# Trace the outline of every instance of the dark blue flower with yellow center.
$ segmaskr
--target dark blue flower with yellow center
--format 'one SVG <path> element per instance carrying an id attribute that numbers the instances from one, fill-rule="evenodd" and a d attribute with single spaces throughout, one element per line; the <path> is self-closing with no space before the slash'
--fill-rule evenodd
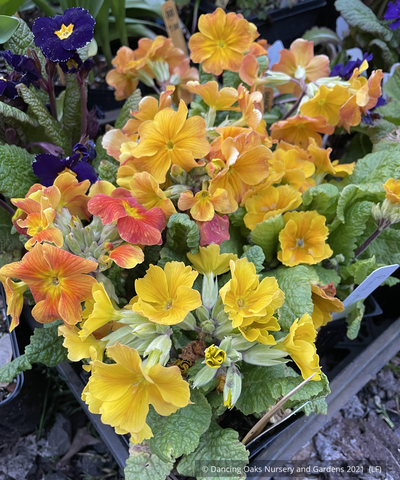
<path id="1" fill-rule="evenodd" d="M 56 15 L 51 18 L 47 17 L 41 17 L 37 19 L 33 25 L 32 29 L 35 45 L 40 48 L 45 56 L 50 60 L 54 62 L 65 62 L 73 57 L 77 50 L 87 44 L 93 39 L 93 35 L 95 20 L 86 9 L 79 7 L 65 10 L 64 15 Z"/>
<path id="2" fill-rule="evenodd" d="M 373 55 L 368 53 L 364 53 L 362 59 L 350 60 L 345 65 L 341 64 L 338 64 L 333 67 L 330 73 L 330 77 L 339 76 L 348 81 L 351 77 L 355 68 L 359 68 L 365 59 L 368 62 L 372 61 Z"/>
<path id="3" fill-rule="evenodd" d="M 93 141 L 89 141 L 84 145 L 79 143 L 73 146 L 73 154 L 69 157 L 61 159 L 54 155 L 46 153 L 36 155 L 32 165 L 34 173 L 40 180 L 42 185 L 47 187 L 53 185 L 54 181 L 60 173 L 69 172 L 74 174 L 79 182 L 89 179 L 91 183 L 95 183 L 98 179 L 97 175 L 91 163 L 96 156 Z"/>
<path id="4" fill-rule="evenodd" d="M 396 30 L 400 25 L 400 0 L 397 0 L 396 3 L 390 2 L 388 6 L 387 10 L 384 16 L 384 20 L 389 21 L 393 21 L 389 26 L 392 30 Z"/>

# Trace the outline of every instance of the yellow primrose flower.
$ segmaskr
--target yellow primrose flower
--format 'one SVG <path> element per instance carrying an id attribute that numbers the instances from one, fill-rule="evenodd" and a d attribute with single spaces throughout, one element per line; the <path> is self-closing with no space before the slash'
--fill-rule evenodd
<path id="1" fill-rule="evenodd" d="M 325 243 L 328 236 L 328 229 L 325 224 L 325 217 L 314 211 L 306 212 L 287 212 L 283 217 L 286 224 L 279 234 L 279 239 L 282 249 L 278 254 L 278 260 L 287 266 L 295 266 L 301 263 L 312 265 L 317 263 L 331 256 L 333 252 L 329 245 Z"/>
<path id="2" fill-rule="evenodd" d="M 301 318 L 295 320 L 290 328 L 289 334 L 282 340 L 280 340 L 275 347 L 288 353 L 301 371 L 303 378 L 306 379 L 316 372 L 316 375 L 311 379 L 315 381 L 320 380 L 321 367 L 319 365 L 319 357 L 316 352 L 315 339 L 317 334 L 312 319 L 309 314 L 304 314 Z"/>
<path id="3" fill-rule="evenodd" d="M 190 403 L 190 392 L 188 383 L 183 380 L 178 366 L 167 367 L 157 364 L 148 367 L 143 365 L 140 357 L 137 351 L 127 346 L 116 343 L 114 346 L 107 348 L 107 355 L 117 363 L 107 364 L 97 360 L 93 362 L 91 377 L 82 394 L 82 399 L 88 404 L 90 412 L 100 414 L 103 423 L 113 426 L 118 434 L 131 433 L 131 442 L 138 443 L 153 436 L 150 427 L 145 423 L 150 403 L 161 416 L 168 416 Z"/>
<path id="4" fill-rule="evenodd" d="M 188 313 L 202 305 L 200 293 L 196 290 L 192 289 L 193 284 L 198 274 L 190 267 L 181 262 L 167 262 L 164 269 L 151 264 L 144 277 L 135 281 L 135 287 L 138 297 L 138 301 L 132 307 L 133 311 L 138 313 L 146 317 L 153 322 L 165 325 L 174 325 L 183 321 Z"/>
<path id="5" fill-rule="evenodd" d="M 351 95 L 348 88 L 340 85 L 336 85 L 332 88 L 329 88 L 325 85 L 321 85 L 313 98 L 303 103 L 300 108 L 301 114 L 313 118 L 320 116 L 324 117 L 329 125 L 335 126 L 340 122 L 339 112 L 340 108 L 345 104 Z"/>
<path id="6" fill-rule="evenodd" d="M 170 108 L 166 108 L 160 111 L 155 115 L 154 120 L 149 120 L 141 124 L 139 128 L 140 142 L 134 150 L 136 168 L 140 171 L 146 171 L 151 174 L 158 183 L 165 182 L 167 172 L 172 164 L 178 165 L 187 172 L 198 166 L 195 160 L 203 157 L 210 151 L 210 146 L 206 138 L 205 120 L 197 115 L 186 119 L 188 110 L 185 103 L 181 101 L 177 112 Z"/>
<path id="7" fill-rule="evenodd" d="M 208 190 L 203 190 L 199 192 L 194 196 L 192 191 L 188 190 L 181 193 L 178 203 L 178 208 L 182 211 L 190 209 L 190 213 L 194 219 L 203 222 L 210 221 L 214 218 L 215 212 L 223 213 L 221 214 L 231 213 L 230 203 L 227 191 L 221 188 L 217 188 L 212 195 Z"/>
<path id="8" fill-rule="evenodd" d="M 220 349 L 213 344 L 214 345 L 212 345 L 206 349 L 205 354 L 205 364 L 211 368 L 216 369 L 220 367 L 222 363 L 226 360 L 226 353 L 224 350 Z"/>
<path id="9" fill-rule="evenodd" d="M 216 111 L 223 110 L 238 110 L 238 107 L 231 107 L 238 99 L 238 92 L 235 88 L 229 87 L 225 87 L 218 91 L 218 82 L 214 81 L 210 81 L 204 84 L 201 84 L 197 81 L 191 81 L 186 84 L 186 88 L 191 92 L 200 96 L 206 104 L 212 109 Z"/>
<path id="10" fill-rule="evenodd" d="M 167 219 L 173 214 L 177 212 L 172 202 L 161 189 L 155 179 L 147 172 L 142 172 L 134 174 L 129 184 L 132 195 L 137 201 L 141 205 L 148 210 L 155 207 L 160 207 L 163 211 L 166 218 Z"/>
<path id="11" fill-rule="evenodd" d="M 245 323 L 245 319 L 249 317 L 261 317 L 267 315 L 272 316 L 277 305 L 282 306 L 284 297 L 284 293 L 279 288 L 277 281 L 274 277 L 266 277 L 260 283 L 254 264 L 244 258 L 236 261 L 230 260 L 230 267 L 232 278 L 220 290 L 221 299 L 224 305 L 224 311 L 228 314 L 234 328 L 239 327 Z"/>
<path id="12" fill-rule="evenodd" d="M 194 267 L 200 274 L 207 275 L 211 273 L 215 276 L 220 275 L 229 271 L 231 260 L 236 261 L 238 255 L 229 253 L 220 254 L 220 246 L 217 244 L 211 244 L 206 247 L 199 247 L 199 252 L 196 254 L 187 253 L 187 257 Z"/>
<path id="13" fill-rule="evenodd" d="M 279 331 L 281 328 L 276 318 L 270 315 L 266 315 L 262 317 L 250 317 L 245 320 L 239 328 L 239 330 L 245 339 L 251 342 L 257 341 L 265 345 L 275 345 L 276 343 L 275 339 L 272 334 L 269 333 L 272 331 Z M 271 303 L 270 307 L 275 309 L 281 307 L 283 303 L 284 296 L 280 295 Z"/>
<path id="14" fill-rule="evenodd" d="M 11 332 L 15 327 L 19 325 L 19 320 L 23 307 L 23 295 L 25 291 L 29 288 L 27 284 L 22 281 L 18 282 L 14 282 L 10 277 L 1 276 L 1 281 L 3 284 L 4 290 L 6 294 L 7 308 L 7 315 L 11 316 L 12 320 L 9 331 Z"/>
<path id="15" fill-rule="evenodd" d="M 58 326 L 58 335 L 64 337 L 63 345 L 68 351 L 68 360 L 76 362 L 83 359 L 91 358 L 90 347 L 94 348 L 98 358 L 102 358 L 107 343 L 97 339 L 91 334 L 84 339 L 83 340 L 79 334 L 80 330 L 75 326 L 71 329 L 64 325 Z"/>
<path id="16" fill-rule="evenodd" d="M 396 180 L 392 178 L 389 178 L 383 185 L 383 187 L 386 192 L 386 197 L 391 203 L 396 204 L 400 204 L 400 180 Z"/>
<path id="17" fill-rule="evenodd" d="M 339 299 L 335 297 L 336 293 L 336 290 L 333 283 L 325 286 L 318 286 L 311 283 L 312 300 L 315 307 L 311 316 L 316 329 L 327 324 L 332 318 L 332 313 L 342 312 L 344 309 L 343 303 Z"/>
<path id="18" fill-rule="evenodd" d="M 244 217 L 244 221 L 247 228 L 253 231 L 257 224 L 271 217 L 296 208 L 302 203 L 301 193 L 288 185 L 276 187 L 271 186 L 256 193 L 246 201 L 245 206 L 247 212 Z"/>

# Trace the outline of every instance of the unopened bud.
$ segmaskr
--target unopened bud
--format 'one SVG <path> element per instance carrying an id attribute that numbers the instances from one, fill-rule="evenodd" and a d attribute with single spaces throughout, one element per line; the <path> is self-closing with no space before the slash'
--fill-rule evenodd
<path id="1" fill-rule="evenodd" d="M 165 366 L 169 359 L 170 355 L 170 351 L 172 347 L 172 343 L 169 335 L 161 335 L 152 341 L 145 351 L 144 354 L 145 357 L 152 354 L 151 363 L 149 358 L 147 365 L 158 363 Z"/>
<path id="2" fill-rule="evenodd" d="M 193 381 L 193 388 L 198 388 L 203 386 L 207 384 L 214 378 L 218 371 L 218 369 L 210 368 L 210 367 L 206 365 L 198 372 Z"/>
<path id="3" fill-rule="evenodd" d="M 209 310 L 213 308 L 217 301 L 219 294 L 218 283 L 216 278 L 214 279 L 212 272 L 203 276 L 202 289 L 202 301 L 204 306 Z"/>
<path id="4" fill-rule="evenodd" d="M 242 376 L 236 366 L 233 363 L 227 370 L 223 392 L 224 400 L 224 405 L 231 409 L 235 405 L 241 394 L 242 386 Z"/>
<path id="5" fill-rule="evenodd" d="M 206 349 L 205 354 L 205 362 L 207 366 L 213 369 L 218 369 L 225 361 L 227 357 L 225 351 L 219 348 L 214 345 L 212 345 Z"/>
<path id="6" fill-rule="evenodd" d="M 178 324 L 176 325 L 179 327 L 183 330 L 191 331 L 195 329 L 196 325 L 196 320 L 193 314 L 189 312 L 186 316 L 184 320 Z"/>
<path id="7" fill-rule="evenodd" d="M 245 362 L 250 364 L 262 366 L 270 366 L 277 365 L 283 363 L 287 363 L 288 360 L 283 359 L 288 355 L 287 352 L 285 352 L 274 348 L 274 349 L 269 346 L 261 344 L 258 344 L 245 351 L 242 355 Z"/>

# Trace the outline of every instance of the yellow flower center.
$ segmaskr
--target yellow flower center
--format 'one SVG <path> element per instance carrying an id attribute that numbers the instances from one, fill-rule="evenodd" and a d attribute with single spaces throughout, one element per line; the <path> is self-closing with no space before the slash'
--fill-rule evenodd
<path id="1" fill-rule="evenodd" d="M 135 207 L 131 207 L 128 202 L 124 201 L 126 202 L 122 202 L 124 208 L 128 215 L 137 219 L 141 219 L 142 217 L 142 216 L 139 212 L 138 214 L 138 209 Z"/>
<path id="2" fill-rule="evenodd" d="M 296 247 L 299 247 L 304 248 L 304 238 L 300 239 L 296 239 Z"/>
<path id="3" fill-rule="evenodd" d="M 0 76 L 0 80 L 3 81 L 7 81 L 4 77 Z"/>
<path id="4" fill-rule="evenodd" d="M 277 204 L 275 203 L 270 204 L 272 205 L 266 206 L 262 206 L 260 210 L 260 211 L 265 212 L 272 210 L 275 210 L 277 206 Z"/>
<path id="5" fill-rule="evenodd" d="M 164 310 L 169 310 L 171 307 L 172 309 L 173 303 L 172 299 L 170 299 L 165 303 Z"/>
<path id="6" fill-rule="evenodd" d="M 237 301 L 237 305 L 240 307 L 238 308 L 243 308 L 245 304 L 245 300 L 241 298 L 238 300 Z"/>
<path id="7" fill-rule="evenodd" d="M 70 24 L 67 26 L 63 24 L 62 23 L 61 29 L 57 31 L 53 32 L 62 40 L 63 40 L 67 38 L 72 34 L 74 28 L 74 24 Z"/>
<path id="8" fill-rule="evenodd" d="M 326 103 L 326 99 L 320 99 L 318 102 L 318 104 L 322 106 Z"/>
<path id="9" fill-rule="evenodd" d="M 221 39 L 221 40 L 218 41 L 218 47 L 220 48 L 224 48 L 225 46 L 225 41 Z"/>
<path id="10" fill-rule="evenodd" d="M 60 281 L 57 277 L 53 277 L 52 282 L 54 286 L 58 286 L 60 283 Z"/>
<path id="11" fill-rule="evenodd" d="M 174 144 L 170 139 L 168 142 L 167 140 L 166 146 L 167 150 L 172 150 L 174 148 Z"/>

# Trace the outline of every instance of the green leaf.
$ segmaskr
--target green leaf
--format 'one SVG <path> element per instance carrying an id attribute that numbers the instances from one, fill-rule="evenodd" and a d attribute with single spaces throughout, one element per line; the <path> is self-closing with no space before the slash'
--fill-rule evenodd
<path id="1" fill-rule="evenodd" d="M 257 246 L 245 246 L 243 256 L 242 254 L 241 258 L 247 257 L 248 261 L 254 264 L 256 268 L 256 272 L 259 273 L 263 270 L 264 266 L 263 267 L 263 263 L 265 260 L 265 256 L 261 248 L 261 247 Z"/>
<path id="2" fill-rule="evenodd" d="M 303 195 L 303 205 L 309 210 L 316 210 L 320 214 L 325 216 L 334 214 L 336 210 L 336 206 L 339 195 L 339 191 L 338 188 L 330 184 L 326 183 L 311 188 L 306 191 Z"/>
<path id="3" fill-rule="evenodd" d="M 363 4 L 361 0 L 336 0 L 335 5 L 336 9 L 340 12 L 345 21 L 352 27 L 355 27 L 364 32 L 367 32 L 384 41 L 388 42 L 392 39 L 393 35 L 390 29 L 382 25 L 370 8 Z"/>
<path id="4" fill-rule="evenodd" d="M 21 373 L 32 368 L 31 364 L 25 355 L 21 355 L 10 362 L 6 364 L 0 368 L 0 383 L 4 383 L 11 382 Z"/>
<path id="5" fill-rule="evenodd" d="M 388 121 L 384 119 L 379 119 L 374 122 L 374 126 L 368 128 L 367 133 L 371 141 L 374 145 L 374 151 L 376 151 L 377 144 L 381 142 L 385 142 L 387 135 L 393 132 L 397 128 L 395 124 Z"/>
<path id="6" fill-rule="evenodd" d="M 334 283 L 335 287 L 340 283 L 341 279 L 341 277 L 336 273 L 335 269 L 331 269 L 325 268 L 320 265 L 314 265 L 313 268 L 317 274 L 319 279 L 319 284 L 322 285 L 326 285 L 332 283 Z"/>
<path id="7" fill-rule="evenodd" d="M 35 115 L 40 125 L 44 127 L 46 134 L 52 143 L 62 148 L 67 156 L 71 151 L 71 145 L 62 128 L 58 121 L 54 119 L 33 90 L 28 89 L 24 84 L 18 84 L 17 89 L 19 94 L 23 99 L 31 108 L 32 113 Z"/>
<path id="8" fill-rule="evenodd" d="M 210 81 L 215 81 L 215 77 L 213 74 L 204 72 L 203 68 L 201 63 L 199 66 L 199 82 L 200 84 L 204 84 Z"/>
<path id="9" fill-rule="evenodd" d="M 151 452 L 155 454 L 162 460 L 166 462 L 173 460 L 184 454 L 190 454 L 196 449 L 199 443 L 200 437 L 209 427 L 211 419 L 211 408 L 204 395 L 197 390 L 191 390 L 191 400 L 193 403 L 168 416 L 162 416 L 156 413 L 154 409 L 150 410 L 147 418 L 147 422 L 152 430 L 154 436 L 148 441 Z"/>
<path id="10" fill-rule="evenodd" d="M 99 165 L 98 170 L 98 175 L 101 180 L 105 180 L 117 186 L 116 180 L 117 178 L 118 164 L 114 161 L 102 160 Z"/>
<path id="11" fill-rule="evenodd" d="M 22 245 L 19 239 L 19 234 L 17 233 L 12 234 L 11 230 L 13 226 L 10 214 L 2 208 L 0 210 L 0 253 L 11 252 L 15 249 L 22 249 Z"/>
<path id="12" fill-rule="evenodd" d="M 229 232 L 230 236 L 229 240 L 223 241 L 220 246 L 220 253 L 231 253 L 235 254 L 239 256 L 242 254 L 245 241 L 241 233 L 241 229 L 237 228 L 230 224 L 229 228 Z"/>
<path id="13" fill-rule="evenodd" d="M 285 222 L 282 215 L 280 214 L 263 221 L 258 224 L 251 234 L 251 238 L 252 242 L 261 247 L 264 253 L 266 261 L 270 262 L 276 255 L 279 243 L 279 233 L 285 227 Z"/>
<path id="14" fill-rule="evenodd" d="M 372 203 L 367 201 L 362 201 L 351 206 L 345 213 L 345 223 L 337 226 L 329 235 L 328 242 L 333 251 L 333 255 L 343 254 L 347 262 L 348 262 L 352 259 L 359 239 L 364 232 L 368 220 L 371 216 Z"/>
<path id="15" fill-rule="evenodd" d="M 369 246 L 362 256 L 369 257 L 375 256 L 377 263 L 385 265 L 397 263 L 400 263 L 400 230 L 390 227 L 389 227 L 380 234 Z M 372 228 L 366 232 L 371 233 L 376 227 L 376 225 L 371 226 Z M 366 238 L 365 235 L 360 241 L 360 246 Z"/>
<path id="16" fill-rule="evenodd" d="M 238 73 L 230 71 L 231 70 L 225 70 L 223 73 L 223 86 L 226 87 L 232 87 L 236 89 L 237 89 L 240 84 L 244 83 L 240 78 Z"/>
<path id="17" fill-rule="evenodd" d="M 191 220 L 187 214 L 177 213 L 171 216 L 168 222 L 167 229 L 167 233 L 166 246 L 172 250 L 179 253 L 186 253 L 189 251 L 193 254 L 197 253 L 199 248 L 200 238 L 199 230 L 195 222 Z"/>
<path id="18" fill-rule="evenodd" d="M 378 108 L 377 111 L 384 119 L 396 125 L 400 125 L 400 103 L 394 100 L 392 100 L 385 105 L 384 105 Z"/>
<path id="19" fill-rule="evenodd" d="M 351 184 L 345 187 L 341 193 L 337 206 L 337 217 L 343 224 L 345 221 L 345 212 L 353 205 L 357 202 L 364 201 L 378 202 L 383 199 L 385 193 L 380 182 L 373 184 L 369 183 L 359 185 Z"/>
<path id="20" fill-rule="evenodd" d="M 234 480 L 247 478 L 243 470 L 247 463 L 249 454 L 244 445 L 238 439 L 238 432 L 231 429 L 223 429 L 213 420 L 208 431 L 201 436 L 199 445 L 193 453 L 183 456 L 178 465 L 177 470 L 182 475 L 195 476 L 197 480 L 206 480 L 218 478 L 223 478 L 226 480 Z M 202 472 L 201 467 L 211 461 L 214 466 L 216 462 L 227 462 L 228 466 L 230 462 L 235 461 L 235 466 L 241 467 L 242 474 L 234 475 L 223 473 L 221 477 L 218 473 L 210 473 L 210 475 Z"/>
<path id="21" fill-rule="evenodd" d="M 115 123 L 115 128 L 122 129 L 125 125 L 127 121 L 131 118 L 130 113 L 131 111 L 134 112 L 138 111 L 140 102 L 142 97 L 140 89 L 136 89 L 134 93 L 127 99 Z"/>
<path id="22" fill-rule="evenodd" d="M 71 145 L 79 142 L 81 121 L 81 94 L 80 87 L 75 75 L 68 75 L 68 81 L 64 96 L 62 121 L 64 134 L 71 141 Z"/>
<path id="23" fill-rule="evenodd" d="M 125 478 L 127 480 L 164 480 L 173 468 L 173 461 L 166 462 L 162 461 L 157 455 L 150 453 L 148 446 L 145 444 L 138 444 L 130 447 L 130 455 L 126 463 L 126 466 L 124 470 Z"/>
<path id="24" fill-rule="evenodd" d="M 327 43 L 331 43 L 341 45 L 341 40 L 339 36 L 332 30 L 328 28 L 324 27 L 314 27 L 307 31 L 303 34 L 302 38 L 309 41 L 313 41 L 315 46 L 321 44 Z"/>
<path id="25" fill-rule="evenodd" d="M 178 262 L 182 262 L 189 265 L 190 263 L 187 258 L 186 253 L 182 253 L 176 252 L 167 247 L 163 247 L 160 251 L 160 258 L 156 264 L 162 268 L 163 268 L 167 262 L 178 261 Z"/>
<path id="26" fill-rule="evenodd" d="M 64 336 L 58 336 L 58 326 L 63 323 L 61 321 L 57 321 L 52 323 L 52 324 L 43 328 L 36 328 L 30 339 L 30 344 L 25 347 L 25 355 L 28 359 L 30 363 L 42 363 L 47 366 L 52 367 L 67 359 L 67 349 L 63 347 Z"/>
<path id="27" fill-rule="evenodd" d="M 0 15 L 0 44 L 3 44 L 9 40 L 10 38 L 14 33 L 18 27 L 19 23 L 17 18 L 5 15 Z"/>
<path id="28" fill-rule="evenodd" d="M 369 44 L 368 51 L 374 55 L 374 58 L 382 58 L 384 62 L 385 69 L 390 70 L 391 66 L 398 61 L 398 56 L 397 51 L 389 47 L 387 43 L 379 39 L 373 39 Z"/>
<path id="29" fill-rule="evenodd" d="M 352 139 L 344 154 L 340 159 L 340 163 L 350 163 L 354 162 L 372 152 L 372 144 L 369 136 L 363 133 L 357 133 Z"/>
<path id="30" fill-rule="evenodd" d="M 37 177 L 33 174 L 32 166 L 33 156 L 29 154 L 26 150 L 13 145 L 0 145 L 0 193 L 9 198 L 19 198 L 24 197 L 31 186 L 38 181 Z"/>
<path id="31" fill-rule="evenodd" d="M 365 309 L 364 302 L 363 300 L 359 300 L 356 304 L 355 308 L 352 310 L 346 319 L 348 326 L 347 332 L 347 336 L 350 340 L 354 340 L 357 338 L 364 313 Z"/>
<path id="32" fill-rule="evenodd" d="M 24 112 L 3 102 L 0 102 L 0 113 L 1 117 L 5 120 L 8 125 L 12 127 L 16 127 L 17 125 L 26 124 L 30 125 L 33 127 L 39 127 L 39 123 L 35 119 Z"/>
<path id="33" fill-rule="evenodd" d="M 374 271 L 377 267 L 375 255 L 369 258 L 364 260 L 358 260 L 350 265 L 341 267 L 339 269 L 339 273 L 343 280 L 352 279 L 352 283 L 359 285 L 366 279 L 368 275 Z"/>
<path id="34" fill-rule="evenodd" d="M 390 97 L 394 99 L 395 101 L 400 99 L 400 73 L 399 69 L 396 69 L 393 74 L 385 84 L 383 88 L 384 92 Z"/>

